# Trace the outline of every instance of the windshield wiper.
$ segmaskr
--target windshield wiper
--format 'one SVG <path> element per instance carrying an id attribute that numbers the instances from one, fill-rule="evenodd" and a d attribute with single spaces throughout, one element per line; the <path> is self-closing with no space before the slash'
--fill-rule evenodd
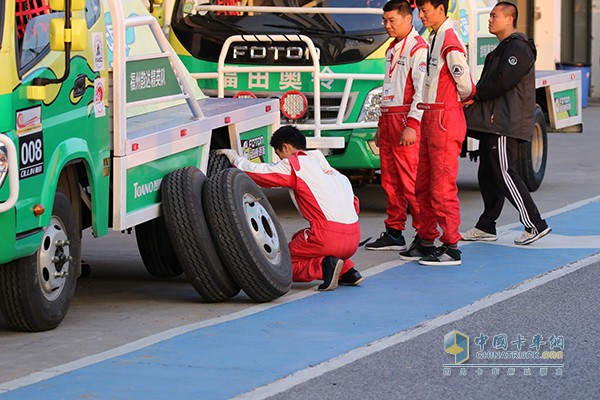
<path id="1" fill-rule="evenodd" d="M 263 24 L 267 27 L 272 27 L 282 29 L 286 29 L 293 30 L 308 34 L 326 34 L 331 36 L 336 37 L 354 40 L 370 44 L 374 43 L 374 39 L 371 37 L 365 38 L 346 34 L 342 33 L 333 32 L 333 31 L 315 28 L 311 28 L 299 26 L 288 25 L 272 24 Z"/>

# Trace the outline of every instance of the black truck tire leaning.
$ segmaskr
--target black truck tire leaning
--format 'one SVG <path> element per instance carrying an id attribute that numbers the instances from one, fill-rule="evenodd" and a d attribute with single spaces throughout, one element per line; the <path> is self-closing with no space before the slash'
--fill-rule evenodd
<path id="1" fill-rule="evenodd" d="M 215 240 L 221 259 L 243 291 L 253 300 L 259 302 L 271 301 L 283 295 L 290 290 L 292 278 L 291 259 L 284 233 L 272 207 L 262 190 L 243 172 L 234 168 L 228 168 L 211 177 L 205 186 L 203 200 L 208 224 Z"/>
<path id="2" fill-rule="evenodd" d="M 35 332 L 51 330 L 57 327 L 66 315 L 75 291 L 78 267 L 81 259 L 81 239 L 77 221 L 67 195 L 58 187 L 55 197 L 50 223 L 44 230 L 40 246 L 35 254 L 15 260 L 0 266 L 0 310 L 8 324 L 17 330 Z"/>
<path id="3" fill-rule="evenodd" d="M 231 163 L 229 162 L 228 158 L 222 155 L 217 155 L 215 150 L 211 150 L 209 156 L 208 164 L 207 169 L 207 177 L 211 178 L 210 177 L 225 169 L 232 167 Z"/>
<path id="4" fill-rule="evenodd" d="M 196 291 L 208 302 L 217 302 L 226 300 L 236 295 L 240 289 L 221 262 L 205 219 L 202 201 L 202 190 L 207 178 L 197 167 L 184 167 L 168 174 L 161 183 L 163 213 L 169 236 L 178 259 L 188 279 Z"/>
<path id="5" fill-rule="evenodd" d="M 547 129 L 544 114 L 539 105 L 536 105 L 535 114 L 534 129 L 531 141 L 521 143 L 519 148 L 518 163 L 518 170 L 520 175 L 530 192 L 536 191 L 540 186 L 544 178 L 547 161 L 548 146 Z"/>
<path id="6" fill-rule="evenodd" d="M 159 217 L 135 226 L 136 239 L 139 251 L 146 269 L 152 276 L 159 278 L 171 278 L 176 277 L 182 274 L 183 270 L 177 258 L 171 243 L 163 217 Z"/>

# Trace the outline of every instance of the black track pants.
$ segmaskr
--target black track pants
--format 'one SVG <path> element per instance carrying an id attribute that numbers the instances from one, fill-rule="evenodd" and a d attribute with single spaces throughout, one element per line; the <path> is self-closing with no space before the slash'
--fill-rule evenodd
<path id="1" fill-rule="evenodd" d="M 481 134 L 480 135 L 480 162 L 478 172 L 478 180 L 484 204 L 484 210 L 475 226 L 479 229 L 491 233 L 496 233 L 496 221 L 501 214 L 505 197 L 517 209 L 521 223 L 525 226 L 526 230 L 535 233 L 545 230 L 548 226 L 545 220 L 543 220 L 525 184 L 517 171 L 518 147 L 520 143 L 517 139 L 491 134 Z"/>

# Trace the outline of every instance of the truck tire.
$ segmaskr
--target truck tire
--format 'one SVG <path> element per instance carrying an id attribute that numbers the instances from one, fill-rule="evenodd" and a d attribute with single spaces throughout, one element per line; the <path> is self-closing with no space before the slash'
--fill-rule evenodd
<path id="1" fill-rule="evenodd" d="M 225 169 L 232 167 L 231 163 L 229 162 L 228 158 L 222 155 L 217 155 L 215 150 L 211 150 L 210 152 L 207 169 L 207 174 L 206 174 L 209 178 L 212 176 Z"/>
<path id="2" fill-rule="evenodd" d="M 202 190 L 207 178 L 197 167 L 186 167 L 169 173 L 163 180 L 161 185 L 163 214 L 168 233 L 176 255 L 182 268 L 195 290 L 208 302 L 217 302 L 226 300 L 238 294 L 240 289 L 221 262 L 205 220 L 202 202 Z"/>
<path id="3" fill-rule="evenodd" d="M 171 243 L 163 217 L 160 217 L 155 219 L 145 222 L 135 227 L 136 239 L 139 251 L 146 269 L 152 276 L 159 278 L 171 278 L 176 277 L 182 274 L 183 270 L 176 256 Z"/>
<path id="4" fill-rule="evenodd" d="M 545 173 L 547 161 L 548 143 L 546 123 L 544 115 L 540 107 L 536 104 L 534 128 L 531 141 L 522 143 L 519 148 L 518 165 L 518 169 L 519 173 L 530 192 L 536 191 L 542 183 Z"/>
<path id="5" fill-rule="evenodd" d="M 55 197 L 50 223 L 45 229 L 40 246 L 36 253 L 0 266 L 0 310 L 8 324 L 17 330 L 35 332 L 46 331 L 56 328 L 66 315 L 75 291 L 78 269 L 81 257 L 81 239 L 73 209 L 66 194 L 58 187 Z"/>
<path id="6" fill-rule="evenodd" d="M 209 179 L 204 189 L 203 201 L 208 223 L 222 260 L 237 283 L 250 298 L 258 302 L 272 301 L 290 291 L 292 278 L 291 259 L 284 233 L 272 207 L 262 190 L 243 172 L 233 167 L 220 172 Z"/>

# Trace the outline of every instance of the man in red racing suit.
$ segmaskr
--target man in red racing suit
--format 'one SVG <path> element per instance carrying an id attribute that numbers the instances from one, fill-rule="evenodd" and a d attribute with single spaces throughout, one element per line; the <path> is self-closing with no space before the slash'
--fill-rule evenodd
<path id="1" fill-rule="evenodd" d="M 288 187 L 293 201 L 301 214 L 309 222 L 310 227 L 299 231 L 294 234 L 289 244 L 292 262 L 293 280 L 297 282 L 307 282 L 321 278 L 325 282 L 319 286 L 319 290 L 334 290 L 338 284 L 357 286 L 363 279 L 350 259 L 356 251 L 360 240 L 360 229 L 358 219 L 358 200 L 354 195 L 349 180 L 330 166 L 320 151 L 306 151 L 306 137 L 297 129 L 290 126 L 283 126 L 274 133 L 270 144 L 282 161 L 271 163 L 254 163 L 239 155 L 233 150 L 220 150 L 216 153 L 227 156 L 232 165 L 247 173 L 261 187 Z"/>
<path id="2" fill-rule="evenodd" d="M 381 111 L 375 140 L 380 149 L 381 171 L 381 184 L 386 194 L 386 208 L 387 218 L 384 222 L 386 229 L 377 240 L 364 246 L 368 250 L 406 250 L 405 240 L 402 234 L 406 224 L 408 206 L 412 217 L 412 225 L 417 233 L 419 229 L 420 214 L 415 195 L 415 184 L 419 153 L 420 125 L 423 112 L 416 107 L 421 101 L 421 95 L 426 69 L 427 44 L 412 26 L 412 6 L 405 0 L 390 0 L 383 7 L 383 16 L 384 26 L 390 36 L 394 38 L 386 52 L 386 64 Z"/>
<path id="3" fill-rule="evenodd" d="M 471 78 L 464 45 L 447 15 L 448 0 L 417 0 L 419 15 L 425 27 L 432 27 L 423 96 L 423 102 L 419 106 L 424 112 L 421 125 L 422 132 L 416 186 L 416 194 L 421 213 L 421 224 L 418 236 L 409 249 L 401 254 L 402 259 L 415 260 L 424 265 L 461 265 L 461 256 L 457 244 L 461 237 L 458 229 L 460 224 L 460 208 L 456 181 L 458 173 L 458 159 L 466 132 L 466 124 L 461 102 L 469 101 L 475 94 L 475 86 Z M 440 238 L 442 245 L 434 249 L 434 241 L 439 235 L 438 224 L 443 232 Z"/>

